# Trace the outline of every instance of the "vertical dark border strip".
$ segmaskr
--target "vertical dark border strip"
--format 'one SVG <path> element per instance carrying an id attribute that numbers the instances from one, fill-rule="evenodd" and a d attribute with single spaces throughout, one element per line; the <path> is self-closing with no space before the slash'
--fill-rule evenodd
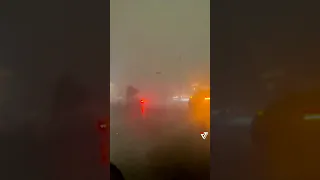
<path id="1" fill-rule="evenodd" d="M 102 168 L 96 167 L 100 169 L 95 172 L 99 174 L 92 174 L 92 177 L 106 179 L 110 178 L 110 121 L 110 58 L 110 1 L 77 1 L 75 0 L 71 2 L 66 0 L 67 8 L 71 10 L 67 14 L 69 24 L 65 25 L 71 28 L 69 30 L 70 33 L 67 37 L 71 43 L 70 47 L 73 51 L 71 54 L 72 58 L 78 59 L 77 64 L 79 67 L 73 67 L 76 69 L 80 67 L 80 74 L 82 74 L 83 78 L 93 91 L 94 100 L 93 105 L 94 119 L 93 128 L 98 131 L 98 141 L 95 153 L 99 153 L 98 157 L 100 158 L 97 163 Z"/>
<path id="2" fill-rule="evenodd" d="M 108 167 L 107 171 L 109 179 L 111 179 L 110 176 L 110 0 L 104 1 L 102 0 L 102 2 L 106 2 L 106 6 L 105 4 L 106 10 L 106 16 L 107 20 L 106 23 L 102 23 L 106 25 L 106 33 L 105 31 L 106 37 L 107 37 L 105 42 L 108 47 L 106 50 L 107 54 L 106 52 L 107 58 L 105 59 L 108 59 L 107 64 L 109 66 L 105 67 L 108 68 L 108 86 L 107 93 L 108 91 L 107 97 L 108 95 L 107 101 L 108 99 L 107 106 L 107 127 L 107 139 L 108 155 L 107 153 L 108 159 Z M 104 7 L 103 5 L 102 7 Z"/>
<path id="3" fill-rule="evenodd" d="M 99 31 L 100 35 L 96 37 L 98 38 L 101 37 L 100 42 L 101 42 L 101 46 L 96 48 L 101 48 L 100 50 L 102 55 L 101 57 L 97 56 L 97 58 L 101 58 L 101 61 L 105 60 L 105 64 L 103 64 L 103 66 L 101 70 L 101 76 L 106 78 L 102 78 L 102 83 L 104 79 L 106 79 L 105 84 L 106 82 L 105 87 L 107 88 L 105 92 L 104 103 L 106 103 L 104 107 L 106 108 L 105 111 L 106 118 L 104 120 L 106 124 L 105 128 L 106 128 L 105 136 L 102 138 L 105 138 L 105 149 L 101 149 L 106 151 L 106 170 L 107 176 L 110 180 L 110 0 L 105 1 L 101 0 L 101 4 L 97 4 L 97 19 L 101 17 L 101 21 L 96 21 L 100 23 L 101 27 L 101 31 Z"/>
<path id="4" fill-rule="evenodd" d="M 78 67 L 72 66 L 81 75 L 84 80 L 93 91 L 93 111 L 94 113 L 92 126 L 97 134 L 97 143 L 95 149 L 96 155 L 92 156 L 99 158 L 97 163 L 101 168 L 97 167 L 98 170 L 91 176 L 96 178 L 109 179 L 110 177 L 110 131 L 109 127 L 110 121 L 110 56 L 110 0 L 92 1 L 74 0 L 72 1 L 65 1 L 65 7 L 66 11 L 65 20 L 68 33 L 65 38 L 70 43 L 68 53 Z"/>
<path id="5" fill-rule="evenodd" d="M 4 18 L 17 42 L 13 42 L 9 39 L 15 46 L 12 66 L 15 66 L 19 74 L 25 76 L 22 84 L 35 91 L 28 92 L 24 92 L 31 97 L 25 99 L 26 103 L 20 106 L 25 107 L 30 106 L 28 101 L 32 101 L 34 96 L 38 98 L 37 93 L 42 94 L 42 87 L 41 83 L 45 81 L 50 72 L 61 68 L 67 66 L 78 73 L 85 82 L 92 81 L 90 89 L 97 91 L 95 99 L 99 99 L 98 103 L 99 109 L 95 109 L 103 118 L 106 124 L 109 125 L 110 87 L 109 89 L 110 79 L 110 43 L 109 0 L 93 1 L 76 0 L 66 1 L 59 0 L 51 1 L 41 1 L 37 0 L 27 1 L 20 0 L 0 5 L 3 5 L 0 14 L 5 13 Z M 66 160 L 58 156 L 60 150 L 69 150 L 67 154 L 74 149 L 65 149 L 73 145 L 65 144 L 56 144 L 46 139 L 39 145 L 33 135 L 27 136 L 28 131 L 23 133 L 24 129 L 19 127 L 19 131 L 10 133 L 8 136 L 14 140 L 8 139 L 8 144 L 4 145 L 6 153 L 12 151 L 4 161 L 13 164 L 1 172 L 7 171 L 9 173 L 1 173 L 1 179 L 22 179 L 20 177 L 30 179 L 62 179 L 57 177 L 62 174 L 65 179 L 71 179 L 67 177 L 75 175 L 69 170 L 66 161 L 74 160 L 71 158 Z M 96 133 L 96 127 L 89 120 L 90 124 L 86 122 L 77 124 L 82 130 L 82 125 L 88 139 L 90 152 L 80 153 L 82 157 L 87 156 L 94 157 L 94 162 L 100 156 Z M 73 141 L 75 136 L 73 136 L 74 123 L 66 123 L 64 128 L 60 128 L 54 121 L 53 124 L 58 126 L 55 130 L 47 125 L 51 133 L 45 133 L 44 137 L 55 139 L 58 136 Z M 108 177 L 103 179 L 109 179 L 109 152 L 106 152 L 106 166 L 101 169 L 93 168 L 95 172 L 86 172 L 86 174 L 92 177 Z M 107 128 L 102 139 L 105 145 L 107 151 L 109 151 L 109 129 Z M 81 177 L 84 172 L 78 172 Z M 83 147 L 81 142 L 77 146 Z M 91 166 L 100 165 L 99 162 Z M 71 172 L 67 175 L 63 174 L 65 172 Z M 38 85 L 40 90 L 36 92 Z M 48 147 L 57 148 L 53 150 Z M 99 85 L 91 87 L 94 84 Z M 45 119 L 39 119 L 40 122 Z M 100 178 L 91 178 L 99 180 Z M 55 66 L 59 63 L 59 67 Z M 61 174 L 57 174 L 58 170 Z M 33 85 L 37 86 L 30 88 Z M 53 133 L 60 133 L 56 135 Z"/>
<path id="6" fill-rule="evenodd" d="M 107 51 L 108 61 L 109 78 L 108 87 L 108 105 L 109 105 L 107 110 L 108 112 L 108 121 L 107 119 L 108 127 L 107 125 L 108 131 L 108 142 L 107 142 L 109 146 L 108 145 L 109 149 L 108 156 L 109 160 L 109 164 L 107 165 L 110 165 L 110 118 L 110 85 L 110 66 L 110 40 L 111 42 L 110 35 L 110 1 L 112 0 L 107 0 L 107 6 L 106 4 L 107 10 L 107 32 L 108 42 L 107 40 L 108 47 Z M 108 172 L 110 180 L 110 166 L 109 167 Z"/>
<path id="7" fill-rule="evenodd" d="M 80 59 L 78 60 L 85 59 L 79 65 L 83 71 L 88 70 L 88 72 L 83 72 L 84 78 L 86 80 L 93 90 L 94 96 L 93 108 L 94 114 L 94 127 L 98 132 L 98 141 L 96 153 L 101 153 L 96 157 L 100 157 L 99 161 L 101 169 L 97 170 L 98 175 L 92 175 L 95 177 L 106 179 L 110 179 L 110 6 L 110 0 L 92 1 L 74 1 L 70 2 L 66 2 L 72 10 L 69 15 L 74 21 L 69 21 L 75 24 L 73 33 L 77 35 L 72 35 L 75 46 L 78 46 L 73 53 L 73 57 Z M 81 37 L 81 42 L 78 37 Z"/>
<path id="8" fill-rule="evenodd" d="M 214 58 L 214 51 L 213 32 L 213 21 L 214 23 L 213 16 L 214 11 L 213 8 L 213 4 L 211 0 L 210 3 L 210 99 L 210 133 L 209 131 L 210 139 L 210 179 L 213 179 L 212 171 L 213 173 L 212 167 L 213 167 L 212 163 L 214 162 L 213 159 L 213 150 L 212 152 L 213 146 L 213 138 L 214 138 L 212 134 L 213 134 L 213 120 L 212 116 L 213 108 L 212 102 L 214 102 L 214 96 L 213 87 L 214 87 L 212 67 Z"/>

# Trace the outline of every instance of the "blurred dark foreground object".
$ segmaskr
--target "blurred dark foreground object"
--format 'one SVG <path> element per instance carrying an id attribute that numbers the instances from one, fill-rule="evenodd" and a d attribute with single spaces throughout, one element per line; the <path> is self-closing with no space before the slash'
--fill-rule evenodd
<path id="1" fill-rule="evenodd" d="M 291 93 L 281 97 L 272 103 L 261 113 L 261 112 L 257 115 L 252 124 L 251 132 L 252 140 L 254 147 L 254 161 L 259 168 L 256 172 L 260 179 L 273 180 L 296 179 L 310 180 L 315 179 L 320 179 L 319 163 L 320 161 L 320 145 L 319 141 L 320 137 L 320 91 L 311 91 L 305 92 Z"/>
<path id="2" fill-rule="evenodd" d="M 123 175 L 121 171 L 113 164 L 111 162 L 110 167 L 110 180 L 125 180 Z"/>

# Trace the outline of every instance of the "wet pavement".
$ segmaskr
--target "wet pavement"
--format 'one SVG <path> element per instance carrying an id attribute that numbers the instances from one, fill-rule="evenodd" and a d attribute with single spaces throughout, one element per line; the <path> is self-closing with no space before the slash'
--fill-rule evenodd
<path id="1" fill-rule="evenodd" d="M 201 124 L 191 120 L 187 110 L 183 108 L 163 107 L 159 108 L 148 108 L 132 111 L 128 109 L 118 108 L 111 109 L 111 118 L 110 122 L 111 132 L 110 146 L 111 150 L 111 161 L 119 167 L 123 173 L 126 179 L 130 180 L 147 179 L 188 179 L 209 179 L 210 164 L 210 138 L 203 140 L 200 135 L 200 132 L 207 131 L 210 127 L 205 127 Z"/>

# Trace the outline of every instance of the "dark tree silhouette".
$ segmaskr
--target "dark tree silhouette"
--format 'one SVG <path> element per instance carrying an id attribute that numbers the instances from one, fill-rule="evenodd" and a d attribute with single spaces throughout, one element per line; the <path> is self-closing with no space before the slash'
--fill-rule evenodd
<path id="1" fill-rule="evenodd" d="M 129 99 L 133 97 L 139 93 L 139 90 L 130 85 L 130 86 L 127 87 L 126 94 L 126 98 Z"/>

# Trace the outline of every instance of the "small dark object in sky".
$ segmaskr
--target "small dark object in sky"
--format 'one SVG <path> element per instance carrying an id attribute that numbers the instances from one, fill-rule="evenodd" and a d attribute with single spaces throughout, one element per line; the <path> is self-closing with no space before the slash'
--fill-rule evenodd
<path id="1" fill-rule="evenodd" d="M 156 74 L 162 74 L 162 72 L 156 72 Z"/>

